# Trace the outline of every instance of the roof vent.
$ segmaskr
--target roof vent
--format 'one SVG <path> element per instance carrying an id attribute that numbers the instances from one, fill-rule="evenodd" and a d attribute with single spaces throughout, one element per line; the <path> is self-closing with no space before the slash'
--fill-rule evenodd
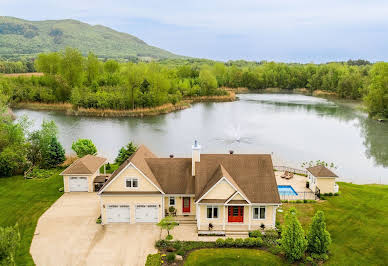
<path id="1" fill-rule="evenodd" d="M 169 155 L 170 158 L 174 158 L 174 155 L 172 154 Z"/>
<path id="2" fill-rule="evenodd" d="M 232 154 L 235 152 L 233 150 L 229 150 L 229 153 Z"/>

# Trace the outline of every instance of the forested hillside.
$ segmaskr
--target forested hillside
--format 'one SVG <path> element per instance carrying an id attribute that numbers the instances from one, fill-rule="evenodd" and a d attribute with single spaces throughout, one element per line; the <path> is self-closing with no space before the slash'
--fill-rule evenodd
<path id="1" fill-rule="evenodd" d="M 134 60 L 139 58 L 144 59 L 178 58 L 178 56 L 159 48 L 151 46 L 138 38 L 129 34 L 115 31 L 107 27 L 99 25 L 94 26 L 75 20 L 57 20 L 35 21 L 29 21 L 11 17 L 0 16 L 0 57 L 6 58 L 17 59 L 24 57 L 31 57 L 43 52 L 49 52 L 58 51 L 68 47 L 73 47 L 78 49 L 85 55 L 90 51 L 94 52 L 99 58 L 116 58 Z"/>

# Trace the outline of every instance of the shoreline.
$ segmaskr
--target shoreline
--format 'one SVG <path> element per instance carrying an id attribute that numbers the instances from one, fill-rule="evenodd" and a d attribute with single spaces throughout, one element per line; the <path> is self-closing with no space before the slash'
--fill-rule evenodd
<path id="1" fill-rule="evenodd" d="M 22 102 L 11 104 L 11 109 L 22 109 L 52 111 L 57 111 L 62 112 L 66 115 L 73 116 L 105 117 L 135 117 L 152 116 L 170 113 L 173 112 L 190 108 L 192 103 L 205 102 L 229 102 L 236 101 L 236 97 L 234 92 L 230 91 L 228 95 L 216 96 L 208 96 L 190 97 L 186 98 L 174 105 L 170 103 L 151 108 L 139 108 L 132 110 L 99 109 L 95 108 L 82 108 L 84 107 L 76 108 L 70 103 L 51 103 L 29 102 Z"/>

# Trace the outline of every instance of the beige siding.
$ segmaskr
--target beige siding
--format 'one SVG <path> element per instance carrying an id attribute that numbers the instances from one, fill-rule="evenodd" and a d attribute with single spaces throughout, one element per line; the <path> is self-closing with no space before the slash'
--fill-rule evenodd
<path id="1" fill-rule="evenodd" d="M 255 205 L 253 206 L 252 205 L 251 216 L 251 222 L 252 220 L 251 226 L 251 230 L 255 230 L 260 228 L 261 224 L 264 224 L 266 228 L 270 228 L 275 226 L 274 221 L 274 211 L 276 216 L 276 208 L 273 206 L 265 206 L 266 208 L 265 215 L 265 219 L 261 219 L 255 220 L 253 218 L 253 207 L 259 207 L 261 205 Z"/>
<path id="2" fill-rule="evenodd" d="M 266 215 L 265 219 L 253 220 L 253 210 L 251 209 L 253 206 L 244 206 L 244 216 L 243 223 L 228 223 L 228 207 L 223 205 L 218 205 L 219 211 L 219 219 L 207 219 L 207 206 L 218 206 L 214 205 L 208 204 L 210 205 L 199 205 L 200 214 L 199 215 L 199 226 L 198 230 L 207 230 L 209 223 L 212 223 L 214 227 L 213 230 L 223 230 L 224 218 L 225 220 L 225 226 L 229 228 L 232 226 L 245 225 L 247 229 L 251 222 L 251 230 L 259 229 L 262 223 L 267 228 L 271 228 L 275 226 L 274 221 L 274 215 L 276 215 L 276 210 L 274 206 L 266 206 Z M 253 205 L 258 206 L 260 205 Z"/>
<path id="3" fill-rule="evenodd" d="M 231 200 L 246 200 L 239 194 L 236 194 L 236 196 L 235 194 Z"/>
<path id="4" fill-rule="evenodd" d="M 88 192 L 94 192 L 94 184 L 93 182 L 96 176 L 100 175 L 100 171 L 98 170 L 92 175 L 88 175 L 90 176 L 84 175 L 72 175 L 72 176 L 83 177 L 87 177 L 88 181 Z M 64 186 L 64 192 L 70 192 L 69 183 L 69 179 L 71 176 L 63 176 Z"/>
<path id="5" fill-rule="evenodd" d="M 317 178 L 317 186 L 320 190 L 320 193 L 334 193 L 335 178 Z"/>
<path id="6" fill-rule="evenodd" d="M 196 213 L 196 206 L 194 201 L 195 201 L 194 197 L 190 197 L 190 213 L 185 212 L 184 214 L 183 211 L 183 197 L 181 196 L 175 196 L 175 206 L 174 206 L 177 211 L 177 215 L 195 215 Z M 170 208 L 169 201 L 169 197 L 171 196 L 166 195 L 165 198 L 165 202 L 164 207 L 168 212 L 169 206 Z"/>
<path id="7" fill-rule="evenodd" d="M 205 199 L 226 199 L 230 197 L 235 191 L 235 190 L 227 181 L 223 180 L 215 186 L 214 186 L 204 198 Z"/>
<path id="8" fill-rule="evenodd" d="M 101 202 L 101 213 L 102 223 L 106 225 L 106 205 L 129 205 L 130 207 L 130 224 L 135 223 L 135 206 L 139 204 L 157 204 L 159 208 L 159 215 L 158 220 L 160 221 L 163 215 L 162 200 L 162 196 L 156 195 L 158 196 L 103 196 L 103 194 L 100 198 Z"/>
<path id="9" fill-rule="evenodd" d="M 117 176 L 115 178 L 110 184 L 110 185 L 106 187 L 105 191 L 158 191 L 156 187 L 141 174 L 136 168 L 131 165 L 130 166 Z M 139 187 L 137 188 L 126 188 L 125 184 L 125 180 L 126 178 L 130 178 L 133 177 L 138 178 L 139 182 Z"/>

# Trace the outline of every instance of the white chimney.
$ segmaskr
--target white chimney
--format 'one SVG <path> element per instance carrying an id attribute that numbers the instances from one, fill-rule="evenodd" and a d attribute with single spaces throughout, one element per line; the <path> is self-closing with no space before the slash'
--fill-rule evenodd
<path id="1" fill-rule="evenodd" d="M 195 140 L 194 143 L 194 145 L 192 145 L 192 176 L 195 176 L 195 164 L 196 162 L 200 162 L 200 154 L 201 146 L 199 145 L 197 140 Z"/>

